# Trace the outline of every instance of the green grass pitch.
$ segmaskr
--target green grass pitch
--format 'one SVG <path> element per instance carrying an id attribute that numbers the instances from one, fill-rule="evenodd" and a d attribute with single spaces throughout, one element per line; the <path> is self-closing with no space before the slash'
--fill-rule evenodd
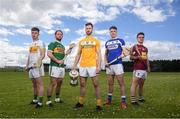
<path id="1" fill-rule="evenodd" d="M 99 112 L 95 112 L 96 101 L 94 91 L 91 80 L 88 79 L 87 89 L 84 107 L 78 110 L 74 110 L 73 107 L 78 100 L 79 92 L 79 87 L 71 87 L 69 84 L 70 80 L 66 72 L 66 76 L 64 82 L 62 86 L 61 96 L 65 103 L 61 104 L 55 104 L 53 108 L 49 108 L 45 105 L 46 99 L 47 86 L 49 82 L 49 78 L 47 72 L 44 78 L 45 93 L 44 100 L 44 106 L 40 109 L 36 109 L 28 103 L 32 100 L 32 83 L 28 78 L 28 74 L 25 72 L 0 72 L 0 118 L 6 118 L 10 117 L 23 118 L 27 117 L 34 118 L 41 118 L 45 117 L 50 118 L 50 117 L 57 118 L 109 118 L 140 117 L 146 118 L 147 117 L 151 118 L 152 117 L 163 117 L 163 118 L 167 117 L 180 118 L 180 73 L 150 73 L 145 83 L 145 88 L 144 95 L 145 93 L 146 102 L 142 104 L 140 102 L 140 106 L 137 110 L 132 107 L 129 100 L 130 96 L 130 87 L 132 72 L 125 73 L 126 92 L 127 96 L 127 102 L 128 108 L 125 110 L 119 110 L 120 102 L 119 88 L 116 81 L 115 81 L 113 97 L 113 103 L 109 108 L 103 107 L 103 111 Z M 107 93 L 107 81 L 106 77 L 105 72 L 102 72 L 99 78 L 101 90 L 101 96 L 103 101 L 105 100 Z"/>

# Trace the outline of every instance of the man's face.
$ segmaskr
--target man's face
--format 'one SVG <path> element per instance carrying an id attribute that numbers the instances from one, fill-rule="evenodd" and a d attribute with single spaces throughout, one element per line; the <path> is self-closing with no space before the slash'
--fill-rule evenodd
<path id="1" fill-rule="evenodd" d="M 38 39 L 39 33 L 38 31 L 31 31 L 32 40 L 33 39 L 35 40 Z"/>
<path id="2" fill-rule="evenodd" d="M 111 38 L 116 38 L 117 36 L 117 30 L 115 29 L 110 29 L 110 34 Z"/>
<path id="3" fill-rule="evenodd" d="M 138 43 L 141 43 L 141 45 L 144 41 L 144 35 L 138 35 L 138 38 L 137 36 Z"/>
<path id="4" fill-rule="evenodd" d="M 93 26 L 89 25 L 85 27 L 86 36 L 87 35 L 91 35 L 92 33 L 93 28 L 91 27 Z"/>
<path id="5" fill-rule="evenodd" d="M 55 36 L 56 39 L 60 41 L 63 37 L 63 34 L 59 31 L 58 31 Z"/>

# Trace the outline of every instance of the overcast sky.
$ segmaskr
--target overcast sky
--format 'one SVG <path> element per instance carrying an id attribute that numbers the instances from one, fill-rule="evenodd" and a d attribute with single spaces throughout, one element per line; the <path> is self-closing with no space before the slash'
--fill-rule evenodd
<path id="1" fill-rule="evenodd" d="M 132 45 L 136 43 L 136 34 L 142 30 L 145 34 L 145 46 L 149 48 L 149 52 L 150 60 L 161 59 L 180 59 L 180 0 L 0 0 L 0 61 L 1 59 L 0 66 L 2 67 L 6 65 L 25 65 L 26 58 L 27 56 L 28 46 L 32 41 L 30 34 L 30 30 L 32 26 L 37 26 L 41 29 L 40 35 L 40 39 L 44 41 L 47 46 L 50 42 L 54 40 L 54 34 L 55 30 L 61 29 L 64 33 L 64 37 L 62 42 L 66 47 L 72 42 L 78 42 L 79 39 L 85 36 L 84 29 L 84 24 L 87 22 L 92 22 L 94 25 L 94 30 L 93 35 L 101 40 L 102 54 L 103 55 L 104 48 L 104 44 L 109 38 L 108 28 L 113 25 L 118 26 L 118 36 L 126 41 L 126 45 Z M 75 56 L 77 47 L 75 48 L 69 58 Z M 49 62 L 49 60 L 46 56 L 44 62 Z M 67 59 L 68 61 L 71 59 Z"/>

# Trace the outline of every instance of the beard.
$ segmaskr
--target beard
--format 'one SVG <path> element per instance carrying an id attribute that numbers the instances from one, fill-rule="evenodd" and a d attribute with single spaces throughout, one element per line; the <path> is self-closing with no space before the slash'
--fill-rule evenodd
<path id="1" fill-rule="evenodd" d="M 92 34 L 92 31 L 87 31 L 86 33 L 88 36 Z"/>
<path id="2" fill-rule="evenodd" d="M 61 41 L 62 38 L 56 38 L 56 40 Z"/>

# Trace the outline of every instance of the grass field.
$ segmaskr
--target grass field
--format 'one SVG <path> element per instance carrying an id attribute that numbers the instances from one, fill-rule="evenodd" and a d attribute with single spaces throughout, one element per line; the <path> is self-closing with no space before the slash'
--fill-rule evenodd
<path id="1" fill-rule="evenodd" d="M 147 81 L 145 83 L 145 94 L 146 102 L 140 105 L 140 106 L 137 110 L 133 108 L 130 104 L 130 99 L 129 101 L 130 93 L 130 85 L 132 73 L 131 72 L 125 73 L 126 88 L 128 108 L 125 110 L 119 110 L 120 100 L 119 92 L 119 88 L 116 80 L 115 84 L 113 96 L 113 103 L 110 108 L 103 107 L 103 112 L 95 112 L 96 101 L 94 91 L 91 80 L 88 80 L 87 91 L 84 108 L 77 110 L 75 110 L 72 108 L 78 99 L 79 91 L 79 87 L 71 87 L 69 84 L 69 79 L 67 75 L 65 79 L 62 88 L 62 97 L 65 103 L 61 104 L 55 104 L 53 108 L 49 108 L 45 105 L 40 109 L 36 109 L 28 103 L 32 100 L 32 85 L 28 77 L 27 73 L 23 72 L 0 72 L 0 118 L 14 117 L 21 118 L 29 117 L 33 118 L 38 117 L 36 118 L 44 117 L 51 118 L 49 117 L 60 118 L 79 118 L 77 117 L 84 118 L 109 118 L 132 117 L 150 117 L 148 118 L 155 117 L 163 117 L 163 118 L 167 117 L 180 118 L 180 73 L 151 73 L 148 77 Z M 105 100 L 107 92 L 107 83 L 106 79 L 105 72 L 101 72 L 100 79 L 102 99 Z M 49 80 L 47 73 L 44 79 L 45 93 L 46 91 Z M 44 99 L 44 105 L 46 100 L 46 95 Z"/>

